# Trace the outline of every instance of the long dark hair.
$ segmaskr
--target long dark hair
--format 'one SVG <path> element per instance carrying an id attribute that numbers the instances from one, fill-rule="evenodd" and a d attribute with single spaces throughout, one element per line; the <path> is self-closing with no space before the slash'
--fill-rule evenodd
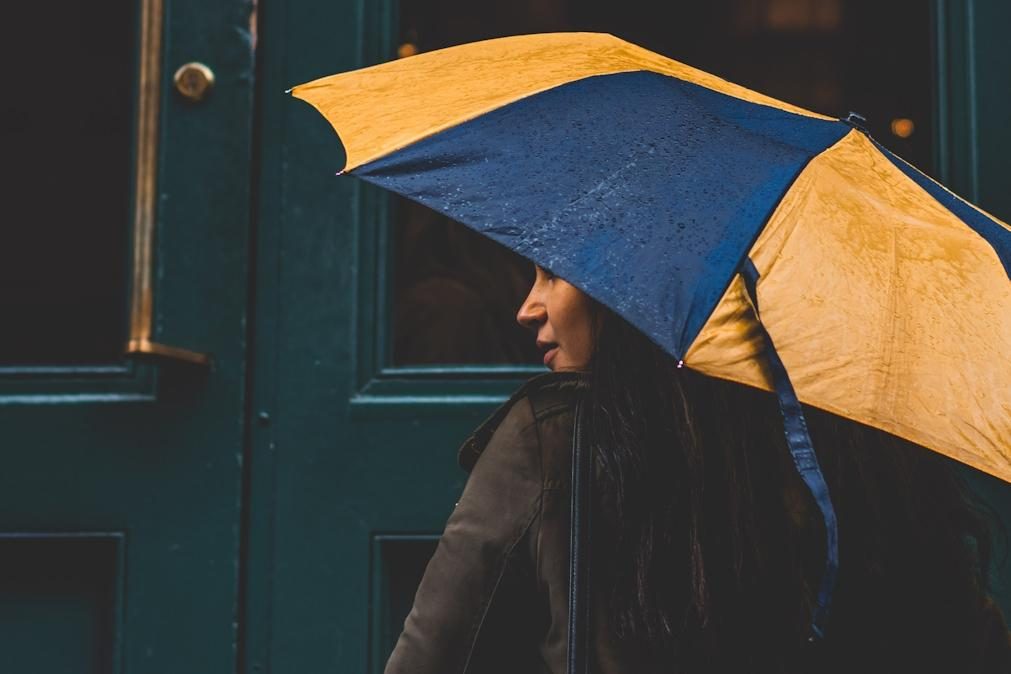
<path id="1" fill-rule="evenodd" d="M 587 434 L 598 462 L 601 496 L 595 550 L 599 582 L 611 582 L 610 620 L 620 644 L 677 666 L 676 671 L 794 671 L 813 655 L 806 643 L 814 600 L 824 563 L 824 530 L 818 510 L 794 470 L 785 442 L 777 404 L 772 394 L 703 376 L 681 367 L 651 340 L 606 308 L 596 304 L 595 352 L 589 365 Z M 990 516 L 967 488 L 950 460 L 884 433 L 807 408 L 809 428 L 838 513 L 840 537 L 840 571 L 828 635 L 817 651 L 838 671 L 914 670 L 917 659 L 940 669 L 950 658 L 953 672 L 977 623 L 986 593 L 991 551 Z"/>

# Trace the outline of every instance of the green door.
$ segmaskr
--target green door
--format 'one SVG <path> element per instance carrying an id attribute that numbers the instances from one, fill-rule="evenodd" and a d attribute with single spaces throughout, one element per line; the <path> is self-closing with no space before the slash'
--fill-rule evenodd
<path id="1" fill-rule="evenodd" d="M 209 3 L 135 0 L 99 3 L 65 0 L 54 3 L 16 3 L 7 8 L 2 30 L 9 80 L 2 113 L 4 222 L 0 233 L 0 420 L 4 466 L 0 473 L 0 670 L 6 673 L 97 672 L 234 672 L 237 666 L 246 347 L 253 53 L 250 3 L 232 0 Z M 215 78 L 203 99 L 188 101 L 173 85 L 173 74 L 187 62 L 201 62 Z M 183 88 L 196 95 L 206 72 L 194 66 L 182 72 Z M 210 367 L 199 363 L 201 353 L 210 356 Z"/>
<path id="2" fill-rule="evenodd" d="M 1011 18 L 1002 4 L 936 0 L 932 14 L 866 2 L 717 1 L 664 7 L 642 0 L 619 3 L 507 2 L 277 0 L 262 7 L 246 1 L 121 0 L 105 3 L 63 2 L 12 5 L 2 29 L 12 85 L 2 111 L 5 223 L 0 229 L 0 421 L 4 467 L 0 474 L 0 672 L 380 672 L 421 573 L 466 476 L 455 466 L 455 447 L 520 381 L 543 369 L 512 316 L 530 272 L 520 261 L 430 214 L 333 174 L 341 165 L 339 145 L 324 120 L 282 90 L 322 75 L 456 42 L 513 33 L 576 29 L 607 30 L 791 101 L 828 112 L 855 98 L 885 144 L 934 171 L 955 189 L 1008 219 L 1011 140 L 1007 78 L 1011 65 L 1000 30 Z M 991 480 L 977 479 L 978 486 L 1008 519 L 1011 491 Z M 996 574 L 1000 596 L 1011 613 L 1011 573 L 1006 566 Z M 889 120 L 915 121 L 914 136 L 889 136 Z"/>
<path id="3" fill-rule="evenodd" d="M 468 348 L 496 331 L 507 332 L 527 279 L 518 261 L 467 237 L 466 231 L 336 173 L 343 161 L 339 143 L 327 123 L 308 106 L 281 94 L 286 88 L 325 75 L 453 43 L 513 33 L 579 29 L 607 30 L 807 107 L 845 116 L 848 103 L 870 118 L 874 136 L 953 184 L 1006 218 L 1011 215 L 1001 181 L 1008 175 L 1011 138 L 1007 87 L 966 88 L 969 81 L 994 83 L 1011 70 L 997 27 L 1009 25 L 1008 10 L 939 1 L 931 15 L 922 5 L 884 8 L 874 3 L 685 2 L 675 13 L 646 2 L 592 3 L 577 11 L 562 3 L 470 3 L 411 0 L 369 3 L 284 0 L 271 5 L 263 23 L 261 165 L 256 263 L 255 382 L 252 395 L 251 492 L 246 659 L 252 671 L 380 672 L 408 609 L 420 575 L 466 478 L 455 463 L 455 450 L 467 433 L 524 379 L 543 369 L 515 332 L 485 353 Z M 1011 514 L 1011 490 L 981 478 L 979 486 L 1005 514 Z M 1011 610 L 1007 566 L 996 575 L 1002 601 Z M 979 151 L 964 155 L 962 141 L 968 137 Z"/>

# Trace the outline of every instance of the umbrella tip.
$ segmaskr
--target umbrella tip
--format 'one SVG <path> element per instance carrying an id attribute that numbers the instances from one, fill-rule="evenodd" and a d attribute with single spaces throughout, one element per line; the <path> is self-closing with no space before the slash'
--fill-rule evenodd
<path id="1" fill-rule="evenodd" d="M 289 94 L 292 92 L 293 88 L 289 88 L 284 91 L 285 94 Z"/>
<path id="2" fill-rule="evenodd" d="M 684 364 L 684 361 L 679 359 L 676 366 L 678 368 L 676 369 L 680 369 L 683 368 Z"/>
<path id="3" fill-rule="evenodd" d="M 847 124 L 866 133 L 867 131 L 867 118 L 856 112 L 850 111 L 842 121 Z"/>
<path id="4" fill-rule="evenodd" d="M 335 175 L 338 176 L 340 176 L 344 174 L 345 173 L 345 169 L 340 169 L 342 170 L 337 171 Z"/>

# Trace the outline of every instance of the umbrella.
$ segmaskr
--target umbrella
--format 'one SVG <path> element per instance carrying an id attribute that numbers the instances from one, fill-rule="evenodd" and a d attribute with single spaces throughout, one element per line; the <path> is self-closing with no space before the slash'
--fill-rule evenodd
<path id="1" fill-rule="evenodd" d="M 289 91 L 324 114 L 345 145 L 346 171 L 440 211 L 559 275 L 629 321 L 684 365 L 705 374 L 776 392 L 779 398 L 791 454 L 826 518 L 828 559 L 814 622 L 817 634 L 826 616 L 838 560 L 834 511 L 804 424 L 801 402 L 886 431 L 1011 482 L 1011 227 L 952 193 L 869 137 L 856 117 L 836 119 L 776 100 L 603 33 L 559 33 L 508 37 L 457 46 L 304 83 Z"/>

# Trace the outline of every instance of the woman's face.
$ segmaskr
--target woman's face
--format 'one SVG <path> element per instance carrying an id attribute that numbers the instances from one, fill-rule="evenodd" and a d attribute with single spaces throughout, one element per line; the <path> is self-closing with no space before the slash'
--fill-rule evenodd
<path id="1" fill-rule="evenodd" d="M 548 271 L 536 266 L 536 275 L 533 286 L 517 313 L 517 322 L 535 332 L 537 346 L 543 355 L 545 365 L 554 371 L 586 369 L 593 349 L 592 338 L 592 300 L 582 292 L 562 279 L 553 275 Z"/>

